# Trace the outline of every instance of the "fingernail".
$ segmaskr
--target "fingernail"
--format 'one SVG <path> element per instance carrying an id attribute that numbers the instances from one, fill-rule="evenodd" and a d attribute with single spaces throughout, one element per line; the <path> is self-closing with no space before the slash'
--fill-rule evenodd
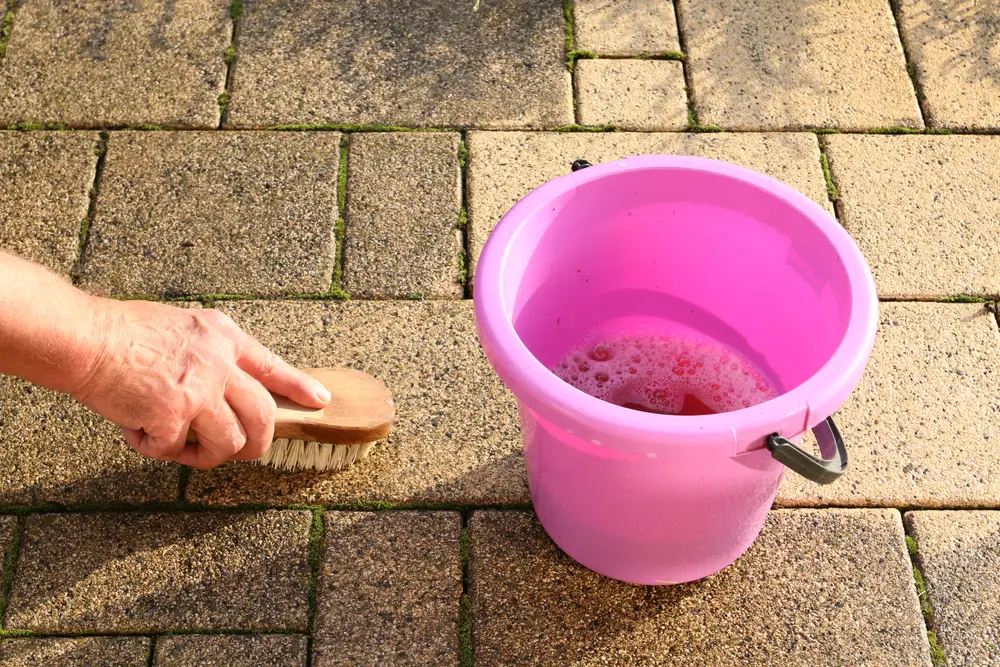
<path id="1" fill-rule="evenodd" d="M 322 403 L 325 404 L 329 403 L 332 397 L 329 391 L 325 387 L 321 386 L 314 392 L 315 397 Z"/>

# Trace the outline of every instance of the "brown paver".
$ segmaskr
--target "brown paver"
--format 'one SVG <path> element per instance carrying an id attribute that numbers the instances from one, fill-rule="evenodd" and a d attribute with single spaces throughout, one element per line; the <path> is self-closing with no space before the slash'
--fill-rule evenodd
<path id="1" fill-rule="evenodd" d="M 462 570 L 459 545 L 460 518 L 457 513 L 433 512 L 328 513 L 324 514 L 324 553 L 318 584 L 317 609 L 313 664 L 319 667 L 358 665 L 458 665 L 458 623 L 459 601 L 462 591 Z"/>
<path id="2" fill-rule="evenodd" d="M 919 297 L 964 294 L 1000 296 L 1000 234 L 996 225 L 1000 217 L 1000 166 L 994 156 L 1000 155 L 1000 136 L 854 136 L 838 135 L 827 137 L 831 171 L 840 191 L 841 220 L 858 242 L 870 264 L 881 296 Z"/>
<path id="3" fill-rule="evenodd" d="M 917 543 L 918 559 L 927 588 L 927 594 L 934 611 L 933 626 L 947 655 L 949 666 L 956 667 L 991 665 L 1000 655 L 1000 523 L 1000 511 L 919 511 L 907 513 L 905 520 Z"/>
<path id="4" fill-rule="evenodd" d="M 765 173 L 790 185 L 826 207 L 832 213 L 820 164 L 819 148 L 815 136 L 808 134 L 757 134 L 545 133 L 473 132 L 469 135 L 469 175 L 470 259 L 473 269 L 489 234 L 502 216 L 521 198 L 548 180 L 569 173 L 571 161 L 583 157 L 595 164 L 641 154 L 670 154 L 693 155 L 728 161 Z"/>
<path id="5" fill-rule="evenodd" d="M 626 130 L 679 130 L 687 127 L 687 102 L 682 64 L 678 61 L 601 59 L 577 61 L 576 68 L 580 121 L 583 125 L 600 125 L 611 124 Z"/>
<path id="6" fill-rule="evenodd" d="M 104 667 L 147 667 L 151 641 L 148 637 L 82 637 L 78 638 L 18 638 L 0 639 L 0 667 L 93 667 L 97 665 Z"/>
<path id="7" fill-rule="evenodd" d="M 201 630 L 209 629 L 306 630 L 311 569 L 308 560 L 311 514 L 303 511 L 268 511 L 251 513 L 206 512 L 166 513 L 37 514 L 29 516 L 5 623 L 6 628 L 58 633 L 159 632 L 174 629 Z"/>
<path id="8" fill-rule="evenodd" d="M 782 664 L 838 666 L 848 664 L 930 665 L 929 653 L 897 510 L 797 510 L 772 512 L 759 539 L 737 563 L 707 579 L 690 584 L 656 588 L 624 585 L 586 570 L 558 551 L 531 515 L 505 512 L 476 512 L 471 523 L 476 665 L 692 665 Z"/>
<path id="9" fill-rule="evenodd" d="M 899 0 L 900 30 L 906 44 L 925 98 L 925 108 L 930 126 L 963 129 L 1000 130 L 1000 55 L 997 51 L 997 39 L 1000 22 L 1000 7 L 994 2 L 978 2 L 974 0 Z"/>
<path id="10" fill-rule="evenodd" d="M 672 2 L 663 0 L 574 0 L 574 13 L 575 48 L 591 51 L 603 56 L 651 56 L 679 50 L 677 26 Z"/>
<path id="11" fill-rule="evenodd" d="M 80 229 L 88 210 L 90 189 L 94 181 L 97 158 L 96 153 L 98 138 L 95 133 L 43 132 L 0 132 L 0 249 L 31 259 L 65 276 L 70 274 L 78 258 Z"/>
<path id="12" fill-rule="evenodd" d="M 169 502 L 178 499 L 178 469 L 176 465 L 142 458 L 127 446 L 118 426 L 93 413 L 69 396 L 38 387 L 16 378 L 4 375 L 0 380 L 0 471 L 0 503 L 35 505 L 47 503 L 67 504 L 93 502 L 135 503 L 153 501 Z"/>
<path id="13" fill-rule="evenodd" d="M 778 495 L 780 504 L 833 504 L 899 506 L 957 506 L 996 505 L 1000 499 L 1000 421 L 997 410 L 1000 403 L 1000 335 L 993 313 L 980 304 L 881 303 L 880 330 L 869 365 L 860 384 L 836 417 L 847 444 L 851 464 L 846 474 L 832 485 L 818 486 L 792 473 L 786 475 Z"/>
<path id="14" fill-rule="evenodd" d="M 218 96 L 223 92 L 226 74 L 223 54 L 230 42 L 232 25 L 229 15 L 230 0 L 192 0 L 166 4 L 152 0 L 86 0 L 66 4 L 57 0 L 34 0 L 18 3 L 11 39 L 0 70 L 0 122 L 60 122 L 75 127 L 152 124 L 186 127 L 215 128 L 219 121 Z"/>
<path id="15" fill-rule="evenodd" d="M 686 38 L 695 109 L 701 123 L 746 130 L 835 128 L 855 130 L 887 126 L 924 127 L 889 4 L 881 0 L 843 0 L 839 2 L 815 3 L 792 0 L 767 1 L 721 0 L 710 2 L 679 0 L 680 26 Z"/>
<path id="16" fill-rule="evenodd" d="M 483 126 L 503 128 L 553 127 L 573 122 L 570 76 L 564 64 L 564 21 L 561 0 L 493 0 L 478 4 L 436 0 L 404 5 L 348 0 L 331 4 L 322 0 L 276 3 L 248 0 L 240 26 L 239 53 L 227 123 L 240 127 L 263 127 L 286 123 L 354 123 L 414 126 Z"/>
<path id="17" fill-rule="evenodd" d="M 192 472 L 185 496 L 191 501 L 224 504 L 251 502 L 336 504 L 380 500 L 399 502 L 527 503 L 528 495 L 515 401 L 492 372 L 479 347 L 470 301 L 412 302 L 291 302 L 231 302 L 218 305 L 247 331 L 295 366 L 353 366 L 384 380 L 393 392 L 398 410 L 393 433 L 385 442 L 378 444 L 367 458 L 347 471 L 330 473 L 287 473 L 249 464 L 232 464 L 207 472 Z"/>
<path id="18" fill-rule="evenodd" d="M 87 289 L 115 294 L 230 293 L 272 296 L 309 292 L 325 292 L 330 288 L 334 266 L 339 158 L 338 133 L 127 132 L 112 134 L 84 266 L 83 284 Z"/>
<path id="19" fill-rule="evenodd" d="M 233 667 L 305 667 L 307 663 L 308 641 L 305 635 L 177 635 L 157 638 L 153 667 L 214 667 L 218 666 Z"/>
<path id="20" fill-rule="evenodd" d="M 346 291 L 358 298 L 397 298 L 419 295 L 429 298 L 461 298 L 464 292 L 459 280 L 462 235 L 459 226 L 461 207 L 461 170 L 458 156 L 460 136 L 455 133 L 366 133 L 353 135 L 350 143 L 343 282 Z"/>

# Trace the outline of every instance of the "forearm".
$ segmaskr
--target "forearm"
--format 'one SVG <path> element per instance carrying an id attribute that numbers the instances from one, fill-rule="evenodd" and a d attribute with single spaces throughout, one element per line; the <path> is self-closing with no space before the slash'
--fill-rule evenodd
<path id="1" fill-rule="evenodd" d="M 69 282 L 38 265 L 0 251 L 0 373 L 18 376 L 38 385 L 64 392 L 72 392 L 83 383 L 96 366 L 104 348 L 109 316 L 105 300 L 90 295 L 72 286 Z"/>

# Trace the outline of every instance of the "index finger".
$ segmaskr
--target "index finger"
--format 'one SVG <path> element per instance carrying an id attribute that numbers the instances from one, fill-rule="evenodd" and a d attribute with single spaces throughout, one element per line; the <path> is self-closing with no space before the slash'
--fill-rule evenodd
<path id="1" fill-rule="evenodd" d="M 288 398 L 302 406 L 316 408 L 321 408 L 327 405 L 331 399 L 329 391 L 317 380 L 290 365 L 257 341 L 248 336 L 249 341 L 242 351 L 238 363 L 239 367 L 253 377 L 272 393 Z"/>

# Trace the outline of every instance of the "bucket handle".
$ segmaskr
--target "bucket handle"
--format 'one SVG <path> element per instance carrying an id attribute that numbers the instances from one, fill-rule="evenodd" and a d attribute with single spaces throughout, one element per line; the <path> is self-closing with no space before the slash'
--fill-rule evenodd
<path id="1" fill-rule="evenodd" d="M 819 484 L 828 484 L 838 479 L 847 470 L 848 458 L 843 438 L 832 417 L 829 417 L 813 429 L 823 458 L 818 458 L 805 451 L 787 439 L 776 433 L 768 436 L 766 445 L 773 458 L 792 470 L 809 480 Z"/>

